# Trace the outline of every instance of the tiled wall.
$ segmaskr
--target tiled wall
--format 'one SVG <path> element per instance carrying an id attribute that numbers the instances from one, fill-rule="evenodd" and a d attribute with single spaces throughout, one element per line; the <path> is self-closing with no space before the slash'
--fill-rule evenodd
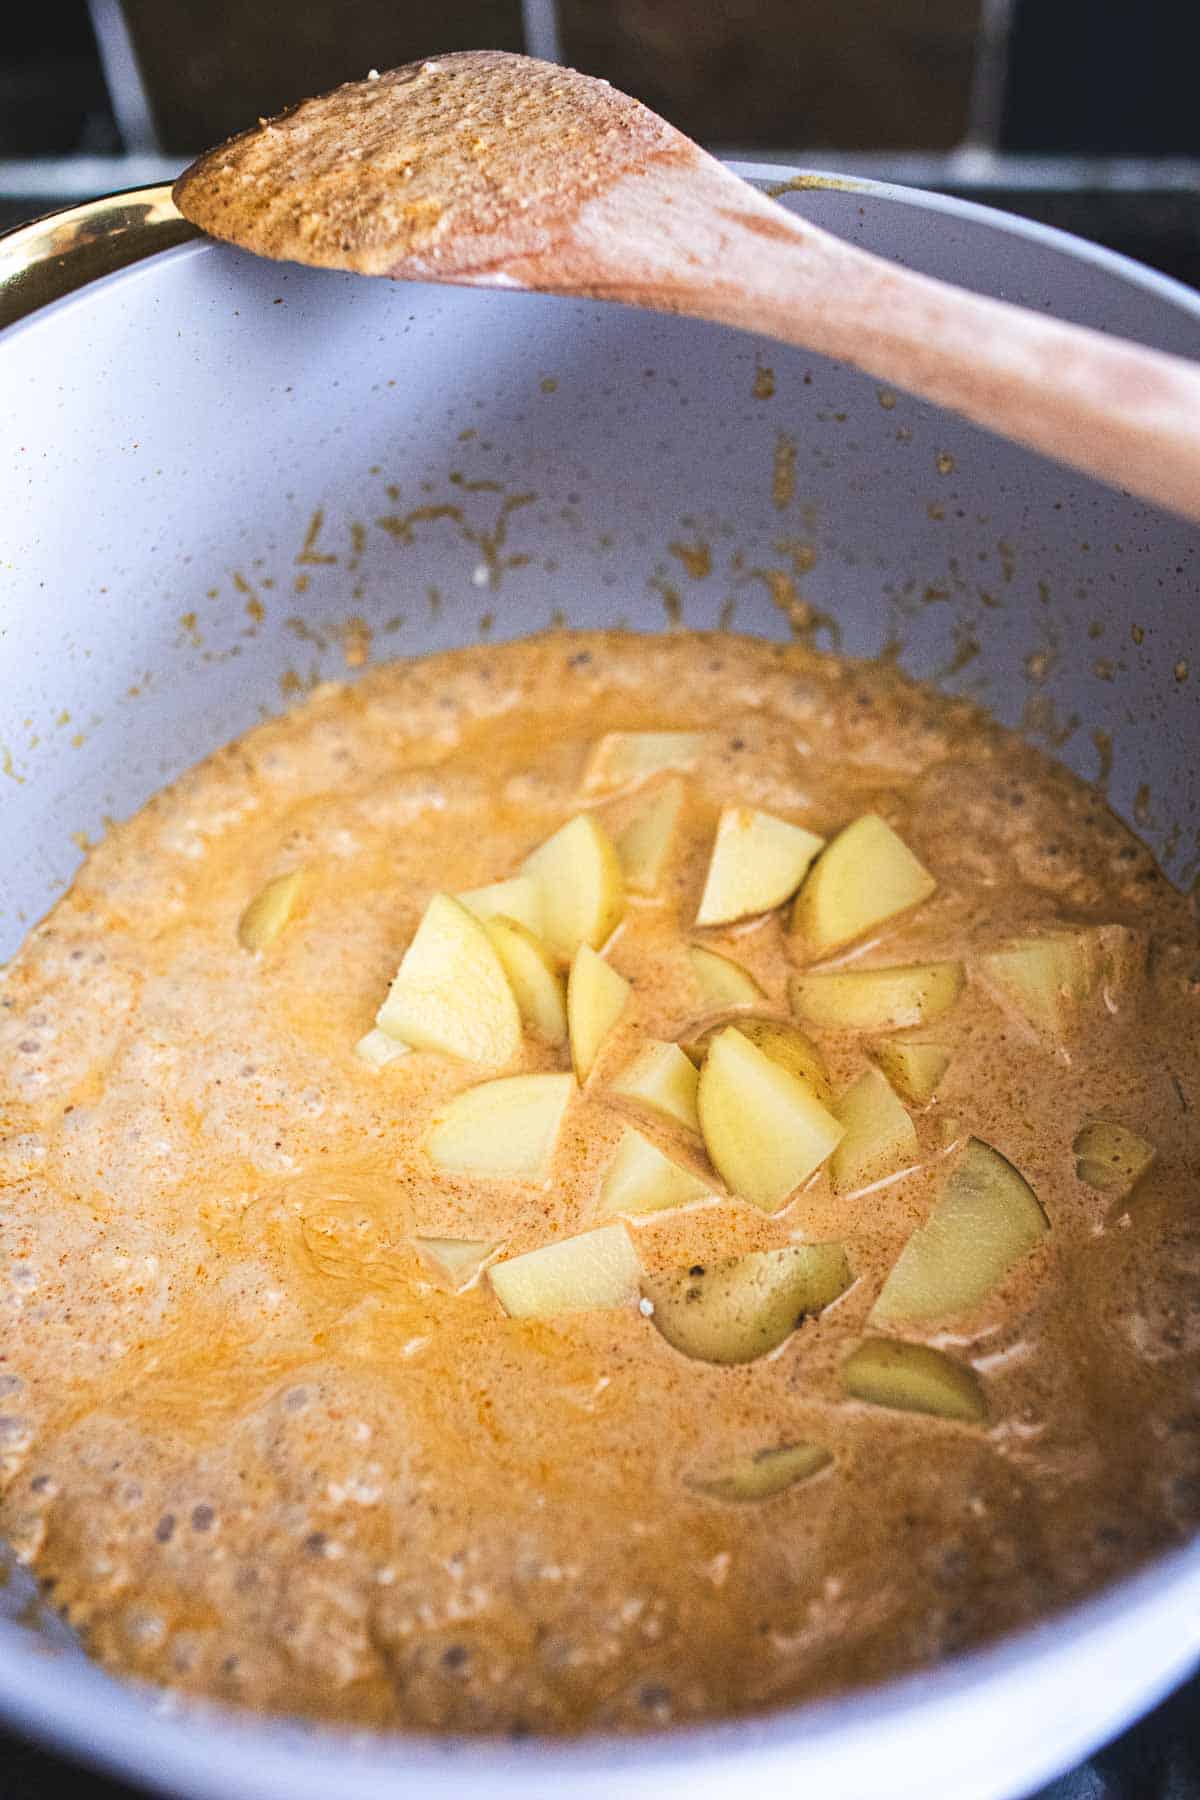
<path id="1" fill-rule="evenodd" d="M 1006 141 L 1015 150 L 1136 155 L 1193 154 L 1200 152 L 1200 0 L 1020 0 L 1014 13 L 1006 113 Z"/>
<path id="2" fill-rule="evenodd" d="M 150 96 L 164 150 L 187 152 L 219 139 L 292 102 L 345 80 L 363 78 L 370 67 L 386 68 L 436 51 L 483 46 L 523 50 L 521 0 L 289 0 L 125 0 L 124 10 Z"/>
<path id="3" fill-rule="evenodd" d="M 965 131 L 979 0 L 726 0 L 725 5 L 694 0 L 559 0 L 565 60 L 613 80 L 702 141 L 749 146 L 839 145 L 846 148 L 949 147 L 961 140 Z"/>
<path id="4" fill-rule="evenodd" d="M 551 0 L 564 60 L 633 92 L 704 142 L 753 146 L 950 147 L 965 134 L 979 0 L 689 0 Z M 524 48 L 521 0 L 298 0 L 288 7 L 275 0 L 124 0 L 124 9 L 149 88 L 164 149 L 190 150 L 291 101 L 342 80 L 441 50 L 469 45 Z"/>
<path id="5" fill-rule="evenodd" d="M 298 98 L 368 71 L 450 48 L 483 45 L 554 53 L 635 93 L 708 145 L 746 150 L 940 151 L 974 136 L 1003 150 L 1200 154 L 1200 109 L 1194 72 L 1200 63 L 1200 0 L 43 0 L 39 8 L 21 8 L 0 34 L 0 155 L 118 146 L 122 117 L 107 115 L 88 9 L 102 41 L 125 20 L 148 95 L 153 128 L 145 142 L 125 146 L 185 155 Z"/>

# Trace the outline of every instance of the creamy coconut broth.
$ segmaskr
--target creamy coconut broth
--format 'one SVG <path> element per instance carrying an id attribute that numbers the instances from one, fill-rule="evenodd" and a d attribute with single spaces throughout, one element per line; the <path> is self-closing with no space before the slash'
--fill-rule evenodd
<path id="1" fill-rule="evenodd" d="M 515 1733 L 644 1728 L 779 1705 L 929 1664 L 1048 1612 L 1190 1534 L 1200 1514 L 1199 953 L 1194 912 L 1095 793 L 980 714 L 889 671 L 731 635 L 560 634 L 381 667 L 353 686 L 331 685 L 208 760 L 111 833 L 0 977 L 1 1528 L 100 1661 L 119 1672 L 256 1708 L 389 1726 Z M 678 798 L 653 892 L 625 892 L 599 957 L 630 985 L 612 987 L 586 1085 L 573 1082 L 571 1047 L 527 1022 L 505 1067 L 421 1047 L 372 1065 L 374 1019 L 429 903 L 517 875 L 525 858 L 579 814 L 631 856 L 629 828 L 669 788 Z M 844 1123 L 847 1092 L 883 1066 L 894 1145 L 858 1168 L 827 1154 L 772 1211 L 730 1191 L 717 1170 L 762 1149 L 719 1137 L 715 1073 L 704 1134 L 621 1087 L 647 1043 L 690 1045 L 712 1022 L 762 1017 L 799 1025 L 817 1059 L 811 1081 L 726 1038 L 775 1104 Z M 864 815 L 883 819 L 933 888 L 850 941 L 814 955 L 786 900 L 746 918 L 696 927 L 721 809 L 752 809 L 828 841 Z M 1000 1262 L 935 1317 L 873 1311 L 890 1270 L 981 1144 L 1003 1180 Z M 755 1252 L 837 1246 L 832 1292 L 750 1321 L 767 1351 L 730 1364 L 675 1347 L 710 1309 L 712 1272 Z M 452 1100 L 512 1075 L 559 1075 L 557 1108 L 534 1175 L 465 1173 Z M 931 964 L 961 968 L 936 1017 L 877 1029 L 803 1016 L 806 971 Z M 601 1304 L 544 1311 L 509 1317 L 503 1266 L 603 1227 L 620 1234 L 619 1267 Z M 939 1411 L 881 1402 L 856 1392 L 846 1364 L 863 1341 L 929 1348 Z M 630 1129 L 666 1158 L 685 1203 L 621 1211 L 606 1180 Z M 1059 945 L 1041 1011 L 989 956 L 1029 941 Z M 689 947 L 715 949 L 763 992 L 756 1001 L 714 1000 Z M 632 772 L 606 733 L 704 733 Z M 909 1099 L 888 1042 L 932 1048 L 933 1097 Z M 954 1241 L 969 1263 L 995 1222 L 972 1213 Z M 475 1159 L 522 1137 L 502 1123 L 468 1137 Z M 733 1125 L 753 1140 L 758 1115 L 734 1087 Z M 673 1053 L 670 1094 L 696 1086 Z M 856 891 L 888 887 L 872 862 Z"/>

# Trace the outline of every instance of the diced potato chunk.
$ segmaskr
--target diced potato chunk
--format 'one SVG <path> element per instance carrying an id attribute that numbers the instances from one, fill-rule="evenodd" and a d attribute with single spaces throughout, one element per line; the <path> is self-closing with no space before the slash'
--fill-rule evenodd
<path id="1" fill-rule="evenodd" d="M 394 1061 L 410 1053 L 410 1046 L 390 1036 L 379 1028 L 374 1027 L 358 1040 L 354 1047 L 355 1055 L 370 1067 L 378 1071 Z"/>
<path id="2" fill-rule="evenodd" d="M 612 1083 L 612 1092 L 637 1102 L 693 1131 L 700 1130 L 697 1108 L 698 1075 L 694 1066 L 678 1045 L 650 1039 L 629 1065 L 622 1070 Z"/>
<path id="3" fill-rule="evenodd" d="M 773 1061 L 811 1087 L 821 1101 L 828 1104 L 832 1097 L 832 1086 L 824 1060 L 818 1048 L 799 1027 L 789 1022 L 767 1017 L 742 1015 L 733 1020 L 720 1020 L 682 1046 L 692 1061 L 700 1066 L 713 1039 L 733 1023 L 741 1034 Z"/>
<path id="4" fill-rule="evenodd" d="M 696 923 L 700 926 L 720 925 L 770 910 L 790 898 L 825 840 L 774 815 L 748 807 L 732 806 L 722 810 Z"/>
<path id="5" fill-rule="evenodd" d="M 1018 1170 L 993 1148 L 973 1137 L 948 1177 L 925 1225 L 913 1233 L 887 1278 L 870 1317 L 877 1324 L 917 1324 L 958 1315 L 975 1307 L 1039 1242 L 1050 1226 L 1035 1194 Z"/>
<path id="6" fill-rule="evenodd" d="M 1150 1143 L 1128 1128 L 1104 1119 L 1093 1119 L 1084 1123 L 1074 1139 L 1073 1148 L 1077 1158 L 1076 1171 L 1079 1180 L 1101 1192 L 1121 1196 L 1130 1192 L 1155 1159 L 1156 1151 Z"/>
<path id="7" fill-rule="evenodd" d="M 710 1197 L 711 1188 L 699 1175 L 673 1161 L 635 1129 L 627 1126 L 603 1179 L 598 1196 L 599 1213 L 602 1218 L 617 1214 L 640 1214 L 683 1206 Z"/>
<path id="8" fill-rule="evenodd" d="M 512 1317 L 553 1317 L 583 1310 L 616 1308 L 632 1302 L 638 1295 L 642 1271 L 638 1255 L 624 1225 L 612 1224 L 545 1246 L 493 1265 L 489 1272 L 490 1282 L 504 1310 Z"/>
<path id="9" fill-rule="evenodd" d="M 567 1020 L 563 981 L 555 961 L 545 944 L 516 919 L 497 915 L 485 921 L 484 928 L 500 960 L 523 1020 L 550 1044 L 561 1044 L 567 1037 Z"/>
<path id="10" fill-rule="evenodd" d="M 683 1480 L 687 1487 L 708 1497 L 732 1503 L 756 1502 L 768 1499 L 810 1478 L 832 1462 L 831 1452 L 809 1441 L 768 1448 L 717 1463 L 710 1469 L 686 1475 Z"/>
<path id="11" fill-rule="evenodd" d="M 542 937 L 544 930 L 544 908 L 540 884 L 533 876 L 519 875 L 461 893 L 456 898 L 482 922 L 500 916 L 517 921 L 536 936 Z"/>
<path id="12" fill-rule="evenodd" d="M 1089 1001 L 1105 998 L 1115 1004 L 1123 991 L 1144 969 L 1146 949 L 1145 938 L 1123 926 L 1110 925 L 1073 927 L 1017 939 L 981 957 L 979 966 L 986 985 L 1037 1032 L 1060 1046 L 1072 1036 Z"/>
<path id="13" fill-rule="evenodd" d="M 662 784 L 618 834 L 615 841 L 627 891 L 650 897 L 659 891 L 675 838 L 685 796 L 684 782 L 678 778 L 671 778 Z"/>
<path id="14" fill-rule="evenodd" d="M 494 1243 L 484 1240 L 428 1237 L 415 1237 L 410 1241 L 423 1262 L 443 1281 L 457 1293 L 471 1286 L 478 1277 L 486 1260 L 496 1247 Z"/>
<path id="15" fill-rule="evenodd" d="M 931 1101 L 945 1074 L 951 1060 L 949 1051 L 940 1045 L 900 1038 L 884 1041 L 872 1047 L 872 1053 L 883 1073 L 900 1096 L 911 1104 L 922 1106 Z"/>
<path id="16" fill-rule="evenodd" d="M 968 1423 L 984 1423 L 988 1412 L 981 1384 L 973 1370 L 930 1346 L 874 1337 L 863 1342 L 842 1365 L 844 1390 L 853 1398 L 888 1408 L 931 1414 Z"/>
<path id="17" fill-rule="evenodd" d="M 242 912 L 237 929 L 238 942 L 250 952 L 258 952 L 269 946 L 278 936 L 292 915 L 304 882 L 305 870 L 296 870 L 269 880 Z"/>
<path id="18" fill-rule="evenodd" d="M 689 770 L 712 744 L 712 735 L 706 732 L 674 731 L 612 732 L 601 738 L 590 758 L 585 776 L 585 788 L 590 792 L 624 786 L 641 781 L 668 769 Z"/>
<path id="19" fill-rule="evenodd" d="M 730 1008 L 761 1003 L 765 997 L 763 989 L 750 973 L 727 957 L 701 946 L 691 945 L 688 950 L 689 959 L 705 1005 L 711 1008 Z"/>
<path id="20" fill-rule="evenodd" d="M 946 1013 L 962 992 L 965 978 L 962 963 L 948 961 L 920 964 L 805 973 L 793 977 L 790 988 L 792 1007 L 803 1020 L 821 1029 L 857 1032 L 883 1032 L 924 1025 Z"/>
<path id="21" fill-rule="evenodd" d="M 1075 1010 L 1087 996 L 1091 983 L 1086 941 L 1081 934 L 1057 933 L 1040 938 L 1020 939 L 1003 948 L 982 956 L 980 962 L 985 981 L 1013 1006 L 1026 1021 L 1051 1037 L 1058 1038 L 1069 1032 Z"/>
<path id="22" fill-rule="evenodd" d="M 643 1292 L 653 1305 L 652 1322 L 673 1347 L 692 1359 L 721 1364 L 744 1364 L 768 1353 L 784 1341 L 807 1315 L 818 1312 L 844 1292 L 853 1278 L 841 1244 L 790 1245 L 644 1278 Z"/>
<path id="23" fill-rule="evenodd" d="M 576 1084 L 571 1073 L 519 1075 L 484 1083 L 458 1094 L 442 1110 L 426 1137 L 426 1150 L 433 1164 L 447 1172 L 480 1178 L 543 1181 L 548 1177 L 562 1121 Z"/>
<path id="24" fill-rule="evenodd" d="M 792 925 L 811 955 L 824 955 L 859 938 L 877 926 L 919 904 L 935 891 L 936 882 L 892 828 L 879 816 L 867 813 L 846 827 L 830 842 L 807 876 L 794 904 Z"/>
<path id="25" fill-rule="evenodd" d="M 617 852 L 602 824 L 590 814 L 580 814 L 570 820 L 524 860 L 523 871 L 541 885 L 544 910 L 544 937 L 556 955 L 568 962 L 582 942 L 599 950 L 620 921 L 624 911 L 624 881 Z"/>
<path id="26" fill-rule="evenodd" d="M 876 1068 L 865 1071 L 830 1110 L 845 1128 L 845 1134 L 832 1154 L 829 1167 L 834 1192 L 849 1195 L 917 1163 L 919 1142 L 911 1119 L 884 1076 Z"/>
<path id="27" fill-rule="evenodd" d="M 844 1129 L 819 1100 L 810 1085 L 781 1066 L 734 1027 L 727 1027 L 711 1042 L 700 1074 L 698 1096 L 700 1125 L 709 1157 L 732 1193 L 770 1213 L 778 1210 L 796 1189 L 829 1156 L 843 1136 Z"/>
<path id="28" fill-rule="evenodd" d="M 482 924 L 465 907 L 445 893 L 433 895 L 375 1020 L 382 1030 L 415 1048 L 437 1051 L 495 1067 L 511 1062 L 520 1046 L 520 1015 L 502 963 Z"/>
<path id="29" fill-rule="evenodd" d="M 630 993 L 630 984 L 586 943 L 579 947 L 572 961 L 567 988 L 567 1009 L 571 1054 L 577 1077 L 581 1085 L 586 1082 L 594 1066 L 601 1047 L 623 1012 Z"/>

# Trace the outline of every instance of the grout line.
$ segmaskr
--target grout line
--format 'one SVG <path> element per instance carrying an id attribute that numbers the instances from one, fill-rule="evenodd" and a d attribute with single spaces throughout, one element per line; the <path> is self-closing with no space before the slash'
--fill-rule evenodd
<path id="1" fill-rule="evenodd" d="M 562 40 L 557 0 L 520 0 L 526 54 L 546 61 L 559 63 L 563 61 Z"/>
<path id="2" fill-rule="evenodd" d="M 981 0 L 976 37 L 976 51 L 968 102 L 964 149 L 994 151 L 999 147 L 1007 93 L 1011 43 L 1017 0 Z"/>
<path id="3" fill-rule="evenodd" d="M 160 144 L 151 106 L 130 32 L 119 0 L 88 0 L 88 9 L 112 109 L 125 151 L 133 153 L 154 153 L 160 150 Z"/>

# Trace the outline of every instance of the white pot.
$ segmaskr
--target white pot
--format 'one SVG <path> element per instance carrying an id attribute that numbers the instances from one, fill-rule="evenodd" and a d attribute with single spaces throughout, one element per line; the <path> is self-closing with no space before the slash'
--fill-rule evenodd
<path id="1" fill-rule="evenodd" d="M 803 598 L 838 621 L 844 649 L 870 655 L 900 637 L 905 667 L 982 698 L 1004 720 L 1058 741 L 1061 756 L 1089 779 L 1108 767 L 1108 793 L 1182 883 L 1194 879 L 1200 818 L 1200 533 L 821 359 L 694 322 L 532 296 L 396 285 L 276 266 L 189 238 L 160 190 L 62 214 L 0 243 L 0 595 L 0 957 L 53 900 L 80 860 L 73 833 L 93 834 L 313 676 L 344 673 L 345 621 L 362 620 L 378 657 L 569 623 L 663 628 L 677 592 L 686 624 L 714 627 L 732 596 L 735 628 L 784 637 L 789 626 L 753 569 L 779 565 L 783 538 L 815 547 Z M 109 1680 L 71 1649 L 54 1653 L 17 1623 L 0 1623 L 0 1714 L 51 1742 L 187 1796 L 373 1799 L 418 1783 L 424 1795 L 622 1794 L 626 1800 L 805 1790 L 832 1797 L 1014 1797 L 1063 1769 L 1156 1701 L 1200 1656 L 1200 1547 L 1194 1544 L 1086 1605 L 934 1673 L 829 1704 L 698 1732 L 549 1746 L 331 1738 L 163 1706 Z M 792 188 L 782 203 L 899 261 L 1183 354 L 1200 354 L 1200 301 L 1168 280 L 1073 239 L 966 204 L 858 182 Z M 668 548 L 692 534 L 715 545 L 717 571 L 693 581 Z M 413 521 L 410 542 L 375 521 L 445 504 L 463 509 Z M 536 495 L 507 514 L 507 542 L 494 547 L 504 498 Z M 789 171 L 742 169 L 765 186 Z"/>

